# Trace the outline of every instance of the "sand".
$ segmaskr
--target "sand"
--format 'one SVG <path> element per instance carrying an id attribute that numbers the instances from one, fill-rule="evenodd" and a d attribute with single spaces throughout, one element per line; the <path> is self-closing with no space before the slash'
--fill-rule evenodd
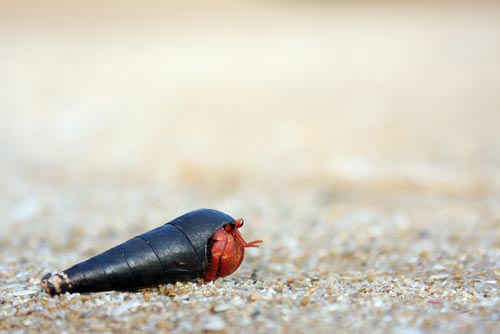
<path id="1" fill-rule="evenodd" d="M 106 7 L 97 12 L 114 13 L 113 19 L 98 15 L 89 22 L 95 7 L 64 7 L 54 11 L 4 5 L 1 34 L 0 133 L 0 333 L 41 332 L 170 333 L 500 333 L 500 76 L 500 11 L 495 3 L 415 5 L 275 4 L 200 6 L 173 5 L 156 10 L 135 5 L 116 12 Z M 63 295 L 52 297 L 41 291 L 39 279 L 46 273 L 61 270 L 196 208 L 211 207 L 245 219 L 242 235 L 248 240 L 264 239 L 260 249 L 249 249 L 240 268 L 233 275 L 211 282 L 181 282 L 137 291 Z"/>

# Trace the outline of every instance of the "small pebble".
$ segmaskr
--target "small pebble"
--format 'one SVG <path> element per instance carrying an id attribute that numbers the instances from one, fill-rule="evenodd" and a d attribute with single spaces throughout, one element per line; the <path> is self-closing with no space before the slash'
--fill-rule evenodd
<path id="1" fill-rule="evenodd" d="M 10 295 L 18 297 L 19 296 L 25 296 L 32 295 L 40 293 L 40 290 L 28 289 L 27 290 L 23 290 L 14 292 Z"/>
<path id="2" fill-rule="evenodd" d="M 223 312 L 231 308 L 232 307 L 231 304 L 223 303 L 216 303 L 212 308 L 213 312 Z"/>
<path id="3" fill-rule="evenodd" d="M 263 298 L 261 296 L 259 293 L 253 293 L 249 296 L 249 300 L 251 301 L 255 301 Z"/>
<path id="4" fill-rule="evenodd" d="M 222 332 L 226 328 L 226 324 L 222 318 L 218 316 L 213 316 L 209 318 L 204 320 L 201 326 L 201 328 L 204 332 L 209 333 L 213 333 Z"/>

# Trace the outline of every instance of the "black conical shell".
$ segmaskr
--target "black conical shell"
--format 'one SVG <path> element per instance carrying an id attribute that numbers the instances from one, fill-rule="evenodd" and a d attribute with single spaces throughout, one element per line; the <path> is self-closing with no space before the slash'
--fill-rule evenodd
<path id="1" fill-rule="evenodd" d="M 157 284 L 204 277 L 208 269 L 208 256 L 207 245 L 210 238 L 216 230 L 234 221 L 232 217 L 220 211 L 209 209 L 199 209 L 183 215 L 166 224 L 131 239 L 85 261 L 71 267 L 64 271 L 71 283 L 68 292 L 89 292 L 115 290 L 130 290 L 157 285 Z"/>

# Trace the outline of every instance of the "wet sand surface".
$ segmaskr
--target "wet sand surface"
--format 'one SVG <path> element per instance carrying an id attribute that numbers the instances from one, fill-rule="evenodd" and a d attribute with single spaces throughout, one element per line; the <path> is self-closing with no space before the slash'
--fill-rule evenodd
<path id="1" fill-rule="evenodd" d="M 49 7 L 2 5 L 0 75 L 0 333 L 42 332 L 305 333 L 500 333 L 500 10 L 496 3 L 403 5 L 361 3 L 357 5 L 288 3 L 197 6 L 155 4 L 100 7 L 96 4 L 78 8 L 56 3 Z M 232 275 L 204 285 L 197 281 L 165 285 L 137 292 L 114 292 L 52 296 L 40 291 L 40 279 L 46 272 L 57 272 L 191 210 L 203 207 L 214 208 L 245 219 L 242 235 L 248 240 L 264 239 L 260 249 L 248 249 L 242 266 Z"/>

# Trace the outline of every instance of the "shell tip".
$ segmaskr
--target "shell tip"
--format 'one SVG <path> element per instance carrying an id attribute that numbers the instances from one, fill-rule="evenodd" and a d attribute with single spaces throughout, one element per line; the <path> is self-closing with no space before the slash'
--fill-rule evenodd
<path id="1" fill-rule="evenodd" d="M 48 294 L 52 296 L 55 294 L 55 288 L 53 283 L 51 279 L 52 275 L 51 273 L 47 273 L 41 278 L 41 282 L 40 283 L 43 290 Z"/>
<path id="2" fill-rule="evenodd" d="M 60 273 L 53 275 L 50 273 L 45 274 L 41 279 L 41 286 L 45 292 L 51 296 L 64 293 L 71 289 L 71 283 L 68 276 L 64 272 L 60 272 Z"/>

